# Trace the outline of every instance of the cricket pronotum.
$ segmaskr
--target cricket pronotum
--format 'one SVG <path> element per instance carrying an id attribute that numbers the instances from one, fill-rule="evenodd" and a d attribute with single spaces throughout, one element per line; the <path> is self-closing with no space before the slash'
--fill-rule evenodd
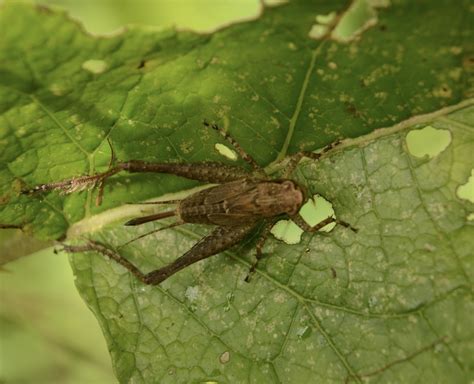
<path id="1" fill-rule="evenodd" d="M 250 165 L 250 171 L 242 167 L 225 165 L 215 162 L 181 163 L 154 163 L 136 160 L 123 162 L 115 161 L 113 153 L 109 169 L 105 172 L 37 186 L 32 189 L 23 191 L 24 195 L 44 191 L 58 190 L 66 193 L 98 186 L 98 202 L 102 198 L 104 183 L 109 177 L 121 171 L 170 173 L 190 179 L 217 184 L 177 201 L 159 202 L 175 204 L 175 209 L 129 220 L 125 225 L 134 226 L 168 217 L 176 217 L 176 222 L 159 230 L 188 223 L 207 224 L 216 226 L 210 233 L 195 244 L 191 249 L 171 263 L 148 273 L 144 273 L 117 252 L 98 242 L 92 240 L 82 245 L 64 245 L 66 252 L 97 252 L 110 258 L 123 266 L 145 284 L 156 285 L 186 267 L 228 249 L 241 241 L 264 222 L 263 232 L 256 244 L 256 259 L 250 268 L 246 281 L 256 268 L 266 239 L 274 223 L 282 218 L 289 218 L 305 231 L 316 232 L 328 224 L 336 223 L 352 230 L 357 231 L 346 222 L 329 217 L 312 227 L 299 215 L 299 210 L 308 199 L 305 189 L 290 177 L 301 159 L 307 157 L 317 160 L 326 152 L 336 145 L 331 143 L 318 153 L 308 152 L 301 152 L 291 155 L 282 179 L 271 179 L 249 154 L 227 133 L 216 125 L 204 122 L 204 125 L 218 131 L 235 149 L 242 159 Z"/>

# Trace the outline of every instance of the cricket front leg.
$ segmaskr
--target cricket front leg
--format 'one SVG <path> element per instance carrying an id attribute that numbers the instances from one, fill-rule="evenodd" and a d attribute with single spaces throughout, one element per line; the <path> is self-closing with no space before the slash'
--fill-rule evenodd
<path id="1" fill-rule="evenodd" d="M 286 167 L 283 177 L 288 179 L 294 171 L 296 167 L 299 163 L 304 157 L 310 158 L 314 160 L 318 160 L 328 152 L 330 151 L 340 144 L 342 141 L 338 140 L 324 147 L 318 152 L 303 151 L 295 153 L 289 157 L 289 161 Z"/>
<path id="2" fill-rule="evenodd" d="M 333 217 L 329 217 L 314 226 L 310 226 L 299 213 L 290 217 L 292 221 L 302 229 L 307 232 L 316 232 L 320 230 L 328 224 L 335 223 L 347 228 L 351 229 L 353 232 L 357 232 L 358 230 L 350 225 L 350 224 L 344 221 L 337 219 Z"/>

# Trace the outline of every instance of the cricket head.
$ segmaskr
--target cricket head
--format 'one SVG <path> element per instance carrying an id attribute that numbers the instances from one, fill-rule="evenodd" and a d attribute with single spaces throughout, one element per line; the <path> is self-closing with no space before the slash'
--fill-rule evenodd
<path id="1" fill-rule="evenodd" d="M 279 194 L 280 202 L 283 212 L 289 214 L 287 215 L 292 215 L 296 214 L 307 199 L 307 195 L 305 189 L 301 186 L 295 182 L 291 180 L 283 180 L 281 183 L 281 193 Z"/>

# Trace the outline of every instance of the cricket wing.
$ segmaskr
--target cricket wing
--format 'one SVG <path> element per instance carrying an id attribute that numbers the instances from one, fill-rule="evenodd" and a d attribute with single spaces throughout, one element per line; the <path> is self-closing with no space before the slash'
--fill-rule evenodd
<path id="1" fill-rule="evenodd" d="M 216 213 L 214 214 L 208 214 L 208 218 L 211 223 L 216 225 L 227 226 L 238 226 L 243 225 L 249 223 L 254 223 L 262 218 L 259 216 L 246 213 Z"/>
<path id="2" fill-rule="evenodd" d="M 255 183 L 250 180 L 246 179 L 243 179 L 219 185 L 205 191 L 205 195 L 204 204 L 209 205 L 221 203 L 227 200 L 236 198 L 241 195 L 245 195 L 247 193 L 255 187 Z"/>
<path id="3" fill-rule="evenodd" d="M 256 224 L 253 223 L 235 227 L 218 227 L 205 237 L 193 246 L 190 250 L 170 264 L 146 275 L 145 278 L 147 284 L 158 284 L 182 269 L 192 264 L 226 250 L 238 243 L 255 228 Z"/>

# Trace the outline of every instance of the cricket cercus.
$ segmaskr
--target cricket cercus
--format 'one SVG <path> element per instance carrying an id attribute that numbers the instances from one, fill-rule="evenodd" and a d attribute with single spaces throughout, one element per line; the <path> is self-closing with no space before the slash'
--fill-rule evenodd
<path id="1" fill-rule="evenodd" d="M 282 179 L 271 179 L 249 154 L 227 133 L 216 125 L 204 122 L 204 125 L 218 131 L 236 150 L 239 154 L 251 167 L 250 171 L 242 167 L 225 165 L 215 162 L 181 163 L 154 163 L 135 160 L 116 162 L 112 154 L 111 164 L 108 171 L 89 176 L 82 176 L 63 181 L 39 185 L 32 189 L 23 192 L 27 194 L 43 191 L 58 190 L 66 193 L 98 186 L 98 200 L 101 200 L 105 180 L 120 171 L 137 172 L 155 172 L 172 174 L 195 180 L 217 184 L 180 200 L 156 202 L 160 204 L 175 204 L 175 209 L 131 220 L 124 224 L 134 226 L 172 216 L 176 217 L 176 222 L 158 230 L 160 230 L 188 223 L 207 224 L 216 226 L 211 233 L 204 237 L 183 255 L 171 263 L 148 273 L 144 273 L 116 251 L 96 241 L 91 241 L 82 245 L 64 245 L 66 252 L 97 252 L 110 258 L 123 266 L 145 284 L 157 285 L 185 267 L 226 250 L 238 243 L 264 223 L 262 233 L 256 244 L 256 260 L 252 265 L 246 279 L 254 272 L 262 255 L 262 248 L 271 228 L 277 220 L 288 217 L 305 231 L 315 232 L 327 225 L 334 222 L 355 231 L 348 223 L 329 217 L 316 225 L 311 227 L 299 214 L 299 210 L 308 199 L 305 189 L 290 177 L 301 158 L 308 157 L 317 160 L 326 152 L 333 148 L 335 144 L 328 145 L 318 153 L 308 152 L 300 152 L 290 156 Z"/>

